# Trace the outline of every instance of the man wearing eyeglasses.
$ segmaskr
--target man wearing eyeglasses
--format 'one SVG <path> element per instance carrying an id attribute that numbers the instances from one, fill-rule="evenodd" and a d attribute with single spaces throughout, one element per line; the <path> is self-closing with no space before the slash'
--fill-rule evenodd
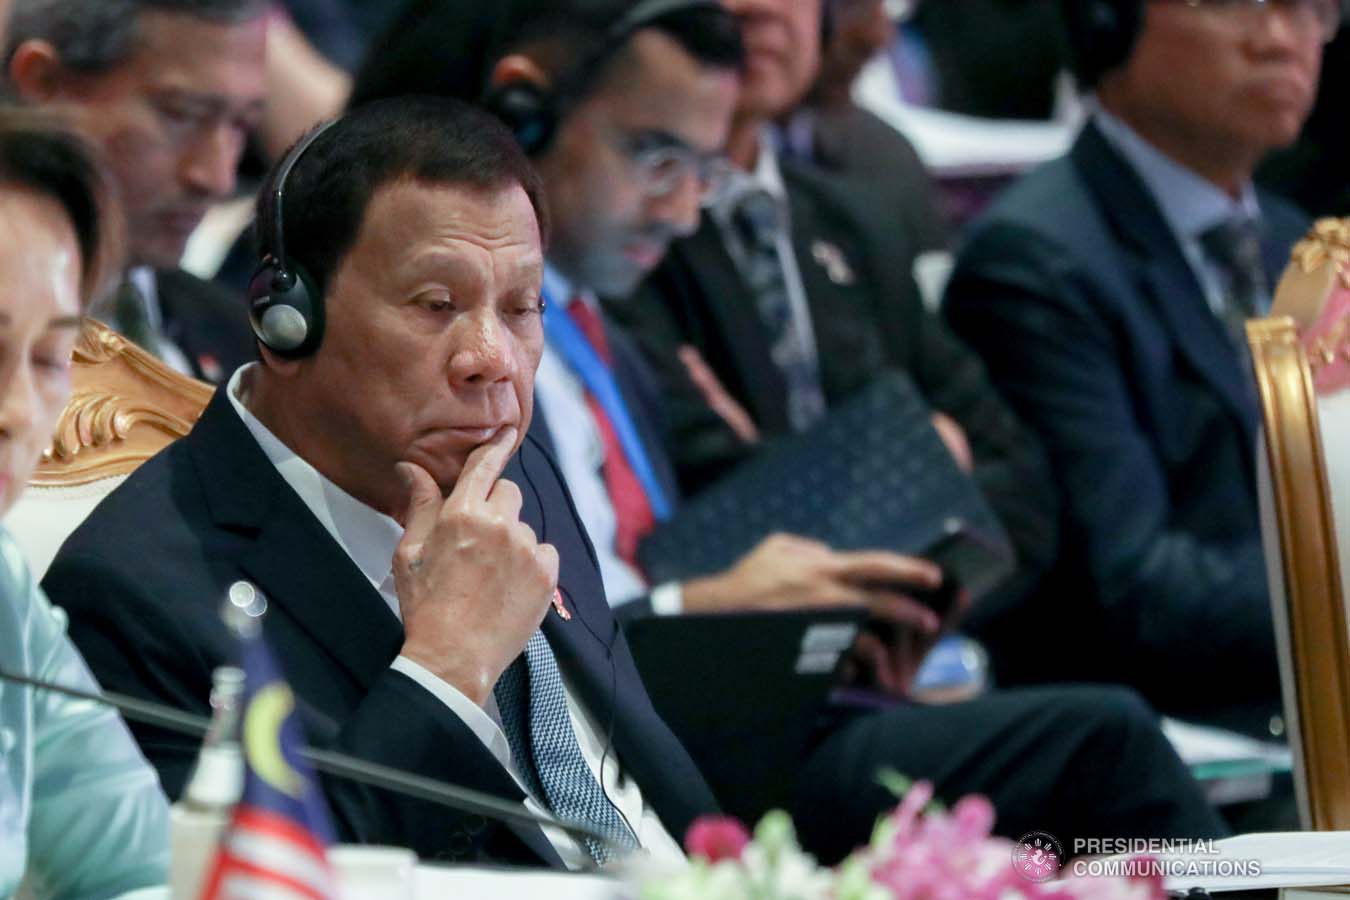
<path id="1" fill-rule="evenodd" d="M 257 0 L 14 0 L 2 57 L 14 94 L 25 103 L 62 106 L 72 112 L 81 131 L 101 148 L 116 181 L 127 226 L 129 267 L 117 291 L 94 302 L 91 312 L 176 369 L 214 383 L 253 357 L 253 343 L 242 304 L 227 292 L 178 268 L 188 239 L 212 204 L 228 198 L 234 190 L 236 170 L 248 136 L 261 119 L 264 106 L 264 60 L 270 3 Z"/>
<path id="2" fill-rule="evenodd" d="M 1306 222 L 1298 210 L 1252 187 L 1251 174 L 1265 153 L 1295 140 L 1316 95 L 1322 48 L 1339 26 L 1338 0 L 1076 0 L 1063 4 L 1077 76 L 1089 97 L 1090 119 L 1068 155 L 1025 177 L 973 227 L 944 301 L 949 322 L 980 351 L 1006 397 L 1043 436 L 1065 491 L 1062 606 L 1025 612 L 1003 632 L 1022 678 L 1050 677 L 1036 623 L 1052 618 L 1071 629 L 1088 675 L 1133 683 L 1167 713 L 1213 720 L 1268 736 L 1279 731 L 1279 679 L 1258 518 L 1254 452 L 1259 414 L 1243 330 L 1244 319 L 1267 313 L 1273 286 Z"/>

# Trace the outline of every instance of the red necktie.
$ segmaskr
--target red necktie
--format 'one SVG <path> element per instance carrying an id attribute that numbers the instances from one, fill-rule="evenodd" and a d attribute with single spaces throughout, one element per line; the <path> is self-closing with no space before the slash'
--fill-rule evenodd
<path id="1" fill-rule="evenodd" d="M 586 399 L 601 436 L 604 454 L 602 472 L 616 519 L 615 549 L 619 556 L 631 565 L 637 568 L 636 554 L 639 541 L 654 529 L 655 519 L 645 491 L 626 457 L 611 420 L 595 397 L 587 390 Z M 575 297 L 566 310 L 602 361 L 609 367 L 612 361 L 604 324 L 599 315 L 580 297 Z"/>

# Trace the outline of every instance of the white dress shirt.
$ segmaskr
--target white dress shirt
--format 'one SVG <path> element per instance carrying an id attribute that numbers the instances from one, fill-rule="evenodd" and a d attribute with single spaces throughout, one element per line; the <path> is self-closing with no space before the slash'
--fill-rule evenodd
<path id="1" fill-rule="evenodd" d="M 246 379 L 257 363 L 250 363 L 235 371 L 226 390 L 232 405 L 277 471 L 381 595 L 395 616 L 402 619 L 395 587 L 391 561 L 404 530 L 399 523 L 350 496 L 283 443 L 246 407 Z M 645 800 L 637 783 L 625 776 L 620 762 L 608 746 L 606 733 L 580 703 L 564 671 L 563 678 L 571 724 L 586 762 L 612 803 L 633 828 L 640 845 L 658 859 L 684 860 L 683 852 Z M 530 795 L 512 757 L 493 695 L 482 708 L 449 684 L 409 658 L 399 656 L 391 667 L 417 682 L 447 706 L 489 750 L 527 794 L 526 807 L 537 813 L 548 814 Z M 554 828 L 542 830 L 568 868 L 584 868 L 592 864 L 589 854 L 576 840 Z"/>
<path id="2" fill-rule="evenodd" d="M 645 576 L 619 555 L 616 549 L 617 518 L 603 473 L 605 454 L 600 429 L 587 399 L 586 386 L 560 353 L 546 343 L 535 381 L 536 412 L 543 417 L 553 443 L 554 453 L 579 515 L 594 548 L 609 604 L 614 608 L 649 593 Z M 554 268 L 546 266 L 543 291 L 548 303 L 565 312 L 574 301 L 588 304 L 599 314 L 599 305 L 593 292 L 577 292 Z M 682 612 L 683 600 L 679 582 L 668 582 L 650 591 L 653 613 L 670 616 Z"/>

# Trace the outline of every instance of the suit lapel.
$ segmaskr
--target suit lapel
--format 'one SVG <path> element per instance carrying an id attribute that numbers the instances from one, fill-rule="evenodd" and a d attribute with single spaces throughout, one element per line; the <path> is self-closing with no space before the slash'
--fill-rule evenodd
<path id="1" fill-rule="evenodd" d="M 861 259 L 847 235 L 834 228 L 818 204 L 816 191 L 825 189 L 800 166 L 784 160 L 781 167 L 789 190 L 792 242 L 813 329 L 823 388 L 830 399 L 851 394 L 857 387 L 852 377 L 860 372 L 868 379 L 884 364 L 870 293 L 877 285 L 863 282 L 867 274 L 860 269 Z"/>
<path id="2" fill-rule="evenodd" d="M 1241 359 L 1225 327 L 1206 302 L 1204 292 L 1166 222 L 1141 180 L 1092 124 L 1087 125 L 1071 153 L 1080 174 L 1099 197 L 1104 216 L 1110 221 L 1120 240 L 1134 255 L 1134 265 L 1145 296 L 1172 336 L 1173 345 L 1222 400 L 1245 430 L 1252 431 L 1256 419 L 1255 399 L 1245 374 L 1246 361 Z"/>
<path id="3" fill-rule="evenodd" d="M 786 384 L 772 359 L 769 346 L 755 307 L 755 299 L 741 278 L 723 242 L 720 231 L 709 215 L 705 214 L 699 231 L 673 247 L 691 273 L 691 279 L 702 295 L 719 334 L 725 335 L 727 346 L 725 364 L 732 367 L 747 396 L 736 398 L 747 406 L 751 416 L 761 428 L 771 433 L 789 430 Z M 717 362 L 708 360 L 715 368 Z"/>
<path id="4" fill-rule="evenodd" d="M 256 532 L 254 544 L 238 561 L 242 569 L 264 592 L 271 602 L 282 608 L 366 689 L 397 655 L 402 642 L 402 628 L 377 591 L 275 469 L 232 408 L 223 388 L 219 389 L 190 437 L 190 444 L 216 525 Z"/>

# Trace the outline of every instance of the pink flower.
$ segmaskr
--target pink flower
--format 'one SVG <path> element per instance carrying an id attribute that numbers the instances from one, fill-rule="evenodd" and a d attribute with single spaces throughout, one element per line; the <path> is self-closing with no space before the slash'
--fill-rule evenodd
<path id="1" fill-rule="evenodd" d="M 750 839 L 750 833 L 737 819 L 721 816 L 704 816 L 697 819 L 690 827 L 685 838 L 685 849 L 690 855 L 701 857 L 713 864 L 726 859 L 739 860 Z"/>

